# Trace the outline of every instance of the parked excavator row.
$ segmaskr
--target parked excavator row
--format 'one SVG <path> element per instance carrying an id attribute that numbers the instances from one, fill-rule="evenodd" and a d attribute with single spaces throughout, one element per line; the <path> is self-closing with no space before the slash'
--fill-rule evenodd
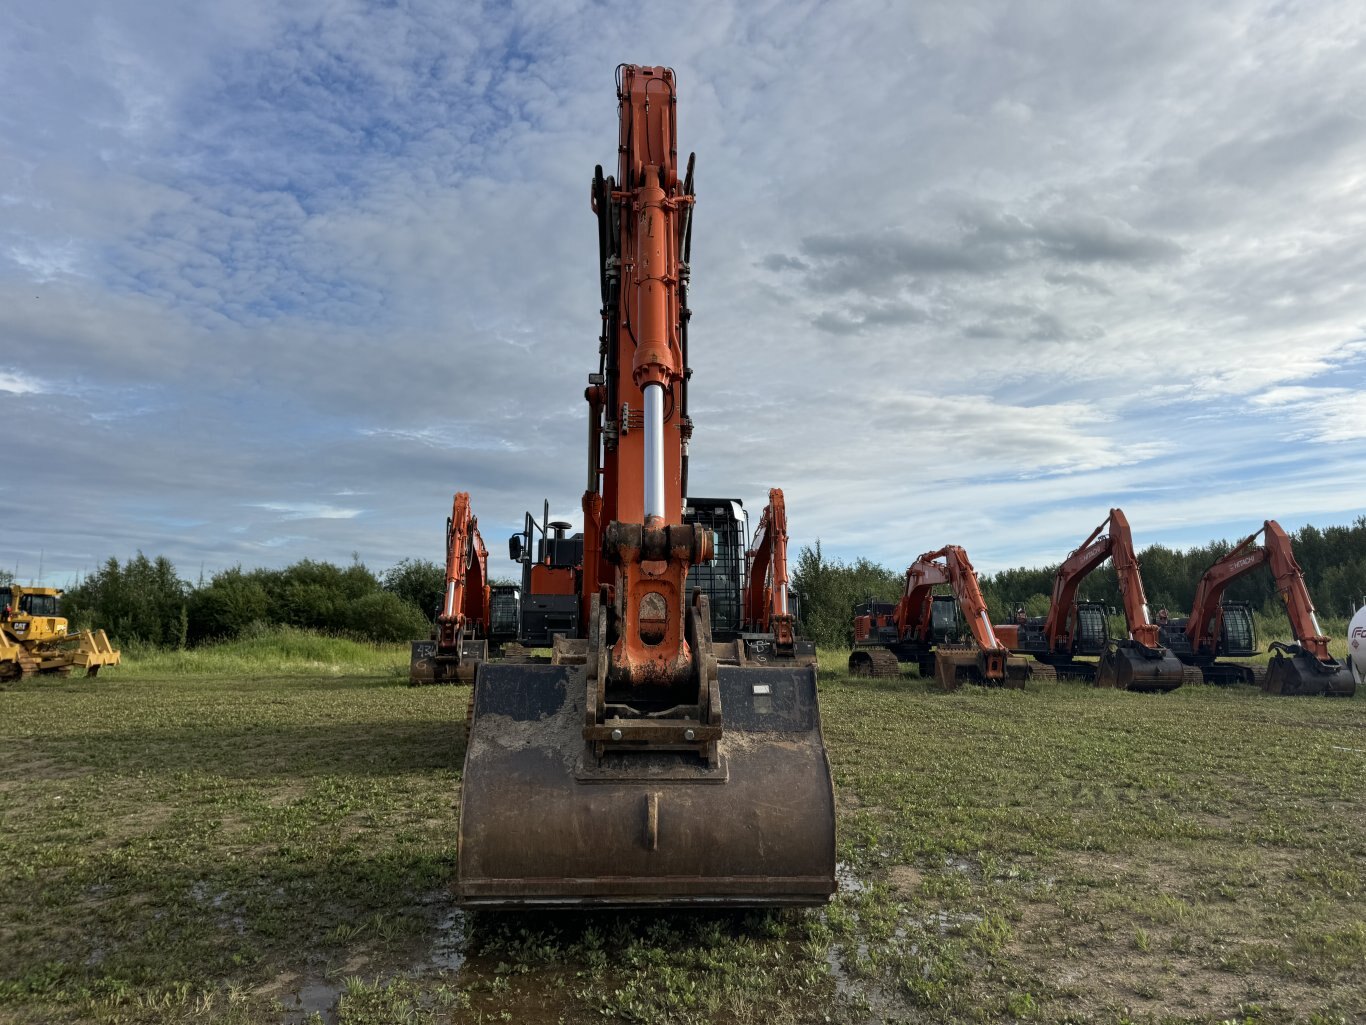
<path id="1" fill-rule="evenodd" d="M 519 656 L 509 660 L 492 647 L 476 658 L 459 816 L 456 894 L 470 906 L 802 905 L 826 902 L 835 889 L 833 785 L 821 734 L 813 649 L 795 637 L 786 568 L 786 513 L 776 488 L 746 551 L 740 502 L 688 496 L 690 358 L 687 309 L 694 160 L 678 173 L 675 80 L 670 69 L 621 66 L 617 81 L 619 135 L 617 175 L 594 174 L 590 196 L 598 221 L 601 322 L 597 368 L 588 379 L 588 461 L 582 532 L 567 538 L 568 522 L 531 519 L 509 548 L 524 570 L 518 601 Z M 466 611 L 464 630 L 492 632 Z M 524 653 L 547 642 L 549 660 Z"/>
<path id="2" fill-rule="evenodd" d="M 1208 568 L 1197 584 L 1191 615 L 1185 619 L 1172 619 L 1161 626 L 1161 639 L 1185 665 L 1198 668 L 1207 683 L 1250 683 L 1276 694 L 1350 696 L 1356 692 L 1351 668 L 1331 655 L 1288 535 L 1275 520 L 1267 520 L 1259 530 L 1245 538 Z M 1265 565 L 1273 575 L 1277 594 L 1286 610 L 1294 639 L 1294 643 L 1271 642 L 1272 654 L 1266 666 L 1223 660 L 1249 657 L 1258 653 L 1252 610 L 1246 602 L 1222 601 L 1224 592 L 1233 581 Z M 1259 535 L 1264 538 L 1262 545 L 1255 544 Z"/>
<path id="3" fill-rule="evenodd" d="M 966 681 L 987 685 L 1021 687 L 1031 675 L 1028 661 L 1011 653 L 998 638 L 977 583 L 977 575 L 963 549 L 952 545 L 921 555 L 906 571 L 903 595 L 890 613 L 873 608 L 856 617 L 856 642 L 848 660 L 851 674 L 873 676 L 899 676 L 901 662 L 916 662 L 922 677 L 931 675 L 946 689 L 954 689 Z M 955 643 L 960 608 L 974 643 L 969 645 Z M 933 594 L 935 586 L 950 586 L 952 597 Z"/>
<path id="4" fill-rule="evenodd" d="M 39 675 L 69 676 L 73 668 L 84 668 L 87 676 L 97 676 L 103 668 L 120 665 L 120 652 L 114 648 L 103 630 L 84 630 L 70 634 L 67 620 L 59 615 L 60 589 L 12 584 L 0 589 L 0 681 Z"/>

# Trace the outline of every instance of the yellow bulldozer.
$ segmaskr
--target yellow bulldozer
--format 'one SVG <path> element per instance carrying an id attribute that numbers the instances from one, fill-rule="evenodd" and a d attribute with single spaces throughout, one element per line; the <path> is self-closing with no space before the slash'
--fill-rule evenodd
<path id="1" fill-rule="evenodd" d="M 84 667 L 88 676 L 96 676 L 103 667 L 120 665 L 120 652 L 114 649 L 103 630 L 85 630 L 69 633 L 67 620 L 58 615 L 61 591 L 54 588 L 13 585 L 0 586 L 0 605 L 3 609 L 0 625 L 0 680 L 10 680 L 37 674 L 67 676 L 73 667 Z"/>

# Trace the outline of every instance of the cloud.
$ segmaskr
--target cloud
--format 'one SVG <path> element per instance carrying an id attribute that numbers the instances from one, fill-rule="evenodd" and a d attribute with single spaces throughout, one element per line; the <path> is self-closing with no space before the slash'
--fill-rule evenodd
<path id="1" fill-rule="evenodd" d="M 488 537 L 517 529 L 528 506 L 574 519 L 583 487 L 586 376 L 596 365 L 599 302 L 586 183 L 596 161 L 612 167 L 616 126 L 612 69 L 622 57 L 666 60 L 679 71 L 679 147 L 698 151 L 698 202 L 692 268 L 692 480 L 709 491 L 760 501 L 771 484 L 788 489 L 794 549 L 820 535 L 833 553 L 902 561 L 932 545 L 965 543 L 980 569 L 1056 558 L 1121 501 L 1142 539 L 1198 543 L 1219 532 L 1246 533 L 1229 509 L 1325 523 L 1366 507 L 1358 387 L 1366 293 L 1365 135 L 1354 100 L 1366 87 L 1352 5 L 1328 2 L 1287 14 L 1252 3 L 1030 7 L 991 4 L 699 5 L 667 23 L 610 20 L 583 4 L 375 5 L 341 2 L 86 6 L 60 1 L 0 16 L 6 152 L 0 156 L 0 331 L 7 345 L 0 406 L 44 445 L 9 452 L 0 515 L 41 512 L 41 529 L 0 546 L 0 566 L 40 549 L 59 575 L 140 549 L 169 554 L 184 571 L 315 558 L 438 556 L 452 491 L 470 490 Z"/>
<path id="2" fill-rule="evenodd" d="M 0 391 L 15 395 L 44 394 L 54 390 L 48 384 L 21 372 L 9 370 L 0 370 Z"/>

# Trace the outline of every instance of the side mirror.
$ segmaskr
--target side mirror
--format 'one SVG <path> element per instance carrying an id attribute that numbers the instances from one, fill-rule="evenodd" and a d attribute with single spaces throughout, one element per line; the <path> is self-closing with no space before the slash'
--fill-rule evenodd
<path id="1" fill-rule="evenodd" d="M 523 554 L 523 536 L 520 534 L 514 534 L 509 539 L 508 543 L 510 560 L 516 562 L 521 562 Z"/>

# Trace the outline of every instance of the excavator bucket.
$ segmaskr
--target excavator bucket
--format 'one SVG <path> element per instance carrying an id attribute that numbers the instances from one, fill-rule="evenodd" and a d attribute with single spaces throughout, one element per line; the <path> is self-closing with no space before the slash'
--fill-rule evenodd
<path id="1" fill-rule="evenodd" d="M 1131 641 L 1110 648 L 1101 655 L 1095 678 L 1096 686 L 1136 691 L 1165 692 L 1178 688 L 1183 683 L 1183 665 L 1167 648 L 1150 647 Z"/>
<path id="2" fill-rule="evenodd" d="M 600 761 L 584 739 L 587 668 L 581 665 L 509 665 L 487 662 L 479 669 L 465 763 L 458 831 L 457 897 L 467 906 L 506 908 L 533 906 L 771 906 L 824 904 L 835 891 L 834 812 L 832 779 L 819 724 L 815 671 L 811 668 L 718 667 L 724 729 L 714 768 L 687 751 L 609 753 Z"/>
<path id="3" fill-rule="evenodd" d="M 1028 660 L 1018 656 L 1009 656 L 1005 651 L 985 651 L 976 648 L 941 645 L 936 649 L 934 657 L 934 674 L 936 680 L 944 690 L 956 689 L 965 682 L 1016 689 L 1024 687 L 1030 676 Z"/>
<path id="4" fill-rule="evenodd" d="M 1287 650 L 1276 650 L 1269 661 L 1263 688 L 1268 693 L 1290 696 L 1315 696 L 1320 695 L 1350 697 L 1355 694 L 1355 682 L 1348 666 L 1338 662 L 1322 662 L 1311 654 L 1295 646 L 1287 646 Z"/>
<path id="5" fill-rule="evenodd" d="M 410 685 L 453 683 L 473 683 L 478 664 L 488 658 L 488 641 L 484 639 L 466 639 L 461 641 L 459 658 L 438 652 L 436 640 L 411 641 L 410 666 Z"/>

